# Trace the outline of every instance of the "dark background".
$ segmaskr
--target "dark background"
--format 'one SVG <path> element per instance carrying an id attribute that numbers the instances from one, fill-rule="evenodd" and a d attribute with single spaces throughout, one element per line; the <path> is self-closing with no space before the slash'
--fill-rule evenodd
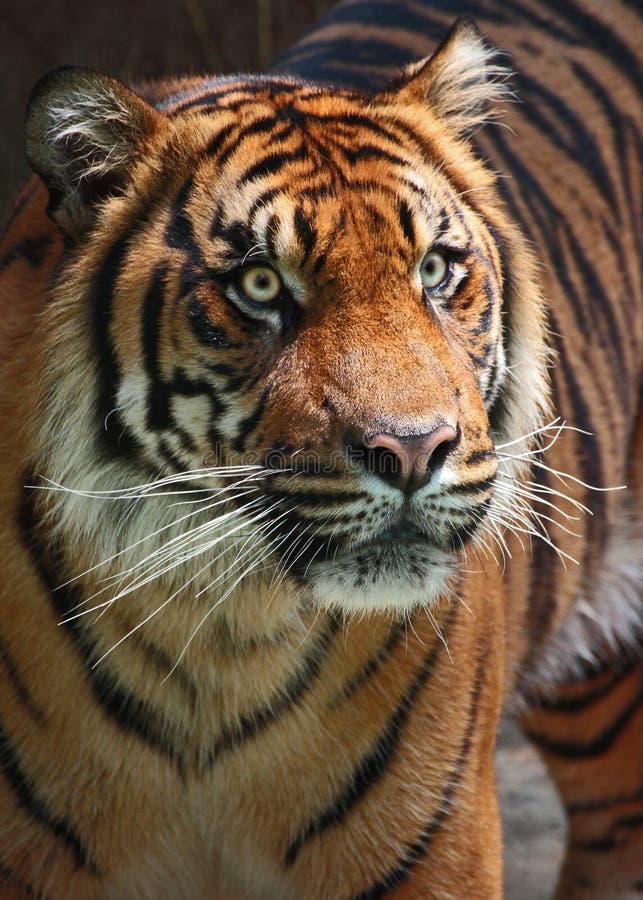
<path id="1" fill-rule="evenodd" d="M 317 17 L 334 5 L 334 0 L 106 0 L 0 0 L 0 123 L 0 218 L 29 171 L 24 155 L 22 132 L 24 112 L 31 88 L 42 74 L 57 66 L 71 64 L 88 66 L 129 81 L 170 74 L 258 71 L 303 34 Z"/>

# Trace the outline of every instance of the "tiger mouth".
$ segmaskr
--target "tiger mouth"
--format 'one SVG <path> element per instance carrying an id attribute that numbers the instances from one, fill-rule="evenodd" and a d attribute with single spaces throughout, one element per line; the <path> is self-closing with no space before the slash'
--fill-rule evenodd
<path id="1" fill-rule="evenodd" d="M 403 519 L 395 523 L 353 545 L 349 545 L 324 557 L 318 557 L 318 561 L 339 561 L 357 557 L 374 559 L 382 554 L 389 558 L 399 550 L 399 562 L 405 557 L 404 551 L 431 551 L 451 553 L 463 548 L 472 537 L 476 529 L 475 524 L 468 524 L 458 529 L 451 530 L 440 540 L 437 535 L 426 533 L 408 520 Z"/>
<path id="2" fill-rule="evenodd" d="M 401 545 L 413 543 L 424 543 L 433 544 L 435 543 L 430 536 L 422 532 L 414 525 L 406 520 L 390 526 L 359 546 L 364 546 L 382 544 L 384 545 L 397 544 Z"/>

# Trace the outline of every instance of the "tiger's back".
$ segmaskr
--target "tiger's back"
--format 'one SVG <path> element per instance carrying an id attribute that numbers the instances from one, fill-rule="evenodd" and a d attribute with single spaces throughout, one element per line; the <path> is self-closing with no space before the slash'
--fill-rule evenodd
<path id="1" fill-rule="evenodd" d="M 460 138 L 417 125 L 400 100 L 370 103 L 281 80 L 170 83 L 148 100 L 193 128 L 169 136 L 146 110 L 155 144 L 121 197 L 102 199 L 98 225 L 77 195 L 63 196 L 56 225 L 45 215 L 46 191 L 30 182 L 5 233 L 1 256 L 3 493 L 2 748 L 4 767 L 0 871 L 9 896 L 221 896 L 497 896 L 500 889 L 499 834 L 491 755 L 501 699 L 519 686 L 526 725 L 543 749 L 571 811 L 571 843 L 560 896 L 626 896 L 639 885 L 641 674 L 636 655 L 640 638 L 641 440 L 639 412 L 641 343 L 640 203 L 632 8 L 603 30 L 606 51 L 574 46 L 603 16 L 588 4 L 573 22 L 548 6 L 515 8 L 533 27 L 531 44 L 506 11 L 474 10 L 484 33 L 513 54 L 523 106 L 510 108 L 513 135 L 489 126 L 476 136 L 481 150 L 510 181 L 499 180 L 502 198 Z M 430 500 L 435 521 L 442 501 L 455 523 L 414 524 L 433 533 L 429 564 L 450 574 L 450 544 L 466 543 L 468 557 L 444 601 L 440 581 L 427 608 L 415 612 L 419 581 L 391 588 L 398 550 L 343 564 L 345 534 L 366 532 L 402 489 L 410 507 L 421 493 L 413 459 L 414 492 L 385 466 L 422 419 L 421 386 L 439 411 L 437 452 L 454 486 L 449 500 Z M 281 64 L 285 70 L 376 90 L 386 84 L 387 67 L 423 55 L 453 17 L 383 3 L 345 5 Z M 451 287 L 428 288 L 429 322 L 419 318 L 404 283 L 409 244 L 450 249 Z M 222 274 L 256 254 L 259 230 L 282 280 L 277 306 L 252 307 Z M 511 457 L 533 453 L 521 436 L 538 427 L 547 404 L 539 293 L 548 298 L 553 413 L 581 431 L 546 432 L 530 478 Z M 413 183 L 392 182 L 391 165 L 410 173 L 418 126 L 440 166 L 430 182 L 430 201 L 450 222 L 432 233 Z M 147 548 L 156 558 L 107 567 L 107 583 L 93 566 L 164 528 Z M 208 501 L 184 516 L 168 512 L 167 494 L 177 489 Z M 208 529 L 207 514 L 218 503 L 241 538 Z M 454 382 L 464 397 L 456 442 L 447 429 Z M 24 490 L 44 477 L 86 494 Z M 223 196 L 216 172 L 227 164 L 239 194 Z M 229 295 L 229 311 L 202 288 L 204 274 Z M 404 558 L 425 577 L 426 553 L 412 545 Z M 491 527 L 475 545 L 471 523 L 489 510 Z M 198 480 L 199 461 L 217 469 L 215 488 Z M 347 427 L 359 470 L 343 468 Z M 221 583 L 226 602 L 212 611 L 208 587 Z M 281 556 L 278 576 L 262 573 L 269 551 Z M 196 551 L 227 555 L 205 572 Z M 444 119 L 463 113 L 438 91 Z M 481 250 L 483 269 L 463 254 L 468 241 Z M 196 599 L 164 607 L 186 584 Z M 159 477 L 141 495 L 141 464 Z M 93 596 L 99 618 L 74 615 Z M 234 476 L 232 496 L 218 472 L 222 462 Z M 223 107 L 231 117 L 209 123 L 205 114 Z M 512 219 L 536 249 L 536 266 Z M 195 566 L 182 574 L 175 547 Z M 490 456 L 485 420 L 490 420 L 496 454 Z M 528 518 L 525 501 L 550 518 Z M 92 493 L 121 491 L 114 504 Z M 268 452 L 277 454 L 265 487 Z M 312 305 L 311 283 L 326 305 Z M 303 154 L 293 133 L 310 142 Z"/>

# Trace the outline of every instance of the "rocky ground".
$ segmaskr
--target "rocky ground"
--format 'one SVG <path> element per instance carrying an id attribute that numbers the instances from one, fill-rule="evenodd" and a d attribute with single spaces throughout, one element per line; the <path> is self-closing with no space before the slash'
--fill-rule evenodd
<path id="1" fill-rule="evenodd" d="M 549 900 L 553 892 L 564 843 L 565 831 L 562 809 L 554 788 L 548 778 L 544 767 L 535 751 L 524 739 L 514 724 L 505 720 L 502 726 L 496 757 L 496 766 L 502 814 L 505 845 L 505 900 Z"/>

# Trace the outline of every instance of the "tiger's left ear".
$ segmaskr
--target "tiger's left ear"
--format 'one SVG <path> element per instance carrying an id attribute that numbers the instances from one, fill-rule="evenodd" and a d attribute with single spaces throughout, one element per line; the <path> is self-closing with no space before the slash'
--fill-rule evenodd
<path id="1" fill-rule="evenodd" d="M 33 90 L 26 113 L 25 132 L 27 157 L 34 171 L 41 176 L 50 193 L 49 214 L 69 236 L 76 237 L 92 223 L 100 200 L 127 184 L 135 163 L 154 136 L 165 127 L 165 119 L 145 101 L 117 80 L 91 70 L 74 67 L 64 67 L 44 76 Z"/>
<path id="2" fill-rule="evenodd" d="M 440 118 L 446 120 L 458 135 L 468 134 L 489 118 L 489 106 L 512 96 L 505 83 L 511 70 L 495 63 L 497 52 L 486 43 L 475 23 L 469 19 L 458 19 L 435 52 L 430 56 L 406 67 L 385 91 L 386 95 L 403 104 L 425 103 Z"/>

